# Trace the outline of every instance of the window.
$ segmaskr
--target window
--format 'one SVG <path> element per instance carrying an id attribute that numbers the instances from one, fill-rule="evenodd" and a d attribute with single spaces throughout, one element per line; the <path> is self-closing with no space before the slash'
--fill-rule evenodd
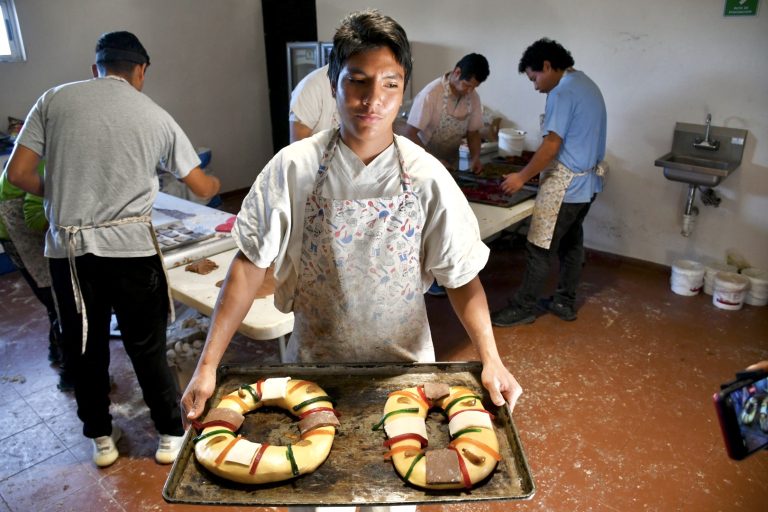
<path id="1" fill-rule="evenodd" d="M 0 18 L 2 18 L 2 27 L 0 27 L 0 62 L 16 62 L 26 60 L 21 34 L 15 7 L 14 0 L 0 0 Z"/>

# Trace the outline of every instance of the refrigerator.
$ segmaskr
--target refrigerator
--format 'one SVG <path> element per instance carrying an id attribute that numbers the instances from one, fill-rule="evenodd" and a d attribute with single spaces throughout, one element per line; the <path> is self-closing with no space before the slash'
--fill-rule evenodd
<path id="1" fill-rule="evenodd" d="M 287 93 L 289 98 L 293 90 L 300 81 L 312 71 L 327 64 L 329 56 L 333 46 L 332 42 L 323 42 L 313 41 L 311 42 L 296 42 L 286 43 L 288 74 L 288 89 Z"/>

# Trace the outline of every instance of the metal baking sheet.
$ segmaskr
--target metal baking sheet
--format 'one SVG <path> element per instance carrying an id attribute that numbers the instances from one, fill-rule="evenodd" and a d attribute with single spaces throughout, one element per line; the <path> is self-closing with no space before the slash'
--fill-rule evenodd
<path id="1" fill-rule="evenodd" d="M 224 366 L 220 370 L 215 393 L 209 403 L 217 404 L 223 396 L 244 383 L 252 383 L 261 378 L 284 376 L 315 381 L 335 400 L 341 423 L 328 458 L 315 472 L 278 483 L 259 485 L 246 485 L 222 479 L 206 471 L 194 458 L 192 439 L 196 434 L 193 430 L 187 431 L 182 449 L 172 468 L 163 490 L 163 498 L 173 503 L 278 506 L 306 505 L 310 506 L 442 503 L 529 499 L 535 493 L 535 486 L 519 436 L 507 407 L 495 408 L 479 380 L 482 368 L 479 363 L 432 363 L 425 364 L 313 365 Z M 373 431 L 372 426 L 380 419 L 389 392 L 426 382 L 444 382 L 450 385 L 464 385 L 482 394 L 484 405 L 495 414 L 494 424 L 503 459 L 490 476 L 471 490 L 452 490 L 438 491 L 421 489 L 406 483 L 396 472 L 391 462 L 383 459 L 385 434 L 381 430 Z M 254 441 L 285 445 L 299 440 L 297 422 L 287 412 L 274 408 L 264 408 L 247 415 L 239 434 Z M 447 421 L 441 412 L 433 409 L 428 416 L 427 426 L 431 447 L 445 447 L 449 440 Z"/>

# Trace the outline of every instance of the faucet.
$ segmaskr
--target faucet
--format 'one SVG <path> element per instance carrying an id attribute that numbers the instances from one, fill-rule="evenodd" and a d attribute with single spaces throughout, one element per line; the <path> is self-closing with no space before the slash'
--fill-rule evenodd
<path id="1" fill-rule="evenodd" d="M 711 151 L 718 151 L 720 142 L 717 140 L 710 139 L 711 119 L 711 113 L 708 113 L 706 117 L 705 128 L 705 133 L 703 138 L 698 137 L 694 141 L 693 145 L 695 148 L 708 150 Z"/>

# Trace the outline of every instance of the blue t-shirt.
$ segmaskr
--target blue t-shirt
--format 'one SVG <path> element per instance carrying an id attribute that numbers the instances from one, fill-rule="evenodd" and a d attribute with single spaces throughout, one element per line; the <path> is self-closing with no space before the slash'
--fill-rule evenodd
<path id="1" fill-rule="evenodd" d="M 566 192 L 564 199 L 564 203 L 581 203 L 591 201 L 594 194 L 602 191 L 603 179 L 595 174 L 593 168 L 605 158 L 607 114 L 604 101 L 601 92 L 595 83 L 581 71 L 573 71 L 564 74 L 559 83 L 547 95 L 542 135 L 546 136 L 549 132 L 555 132 L 563 139 L 557 159 L 563 164 L 573 171 L 579 173 L 589 171 L 586 175 L 575 177 Z"/>

